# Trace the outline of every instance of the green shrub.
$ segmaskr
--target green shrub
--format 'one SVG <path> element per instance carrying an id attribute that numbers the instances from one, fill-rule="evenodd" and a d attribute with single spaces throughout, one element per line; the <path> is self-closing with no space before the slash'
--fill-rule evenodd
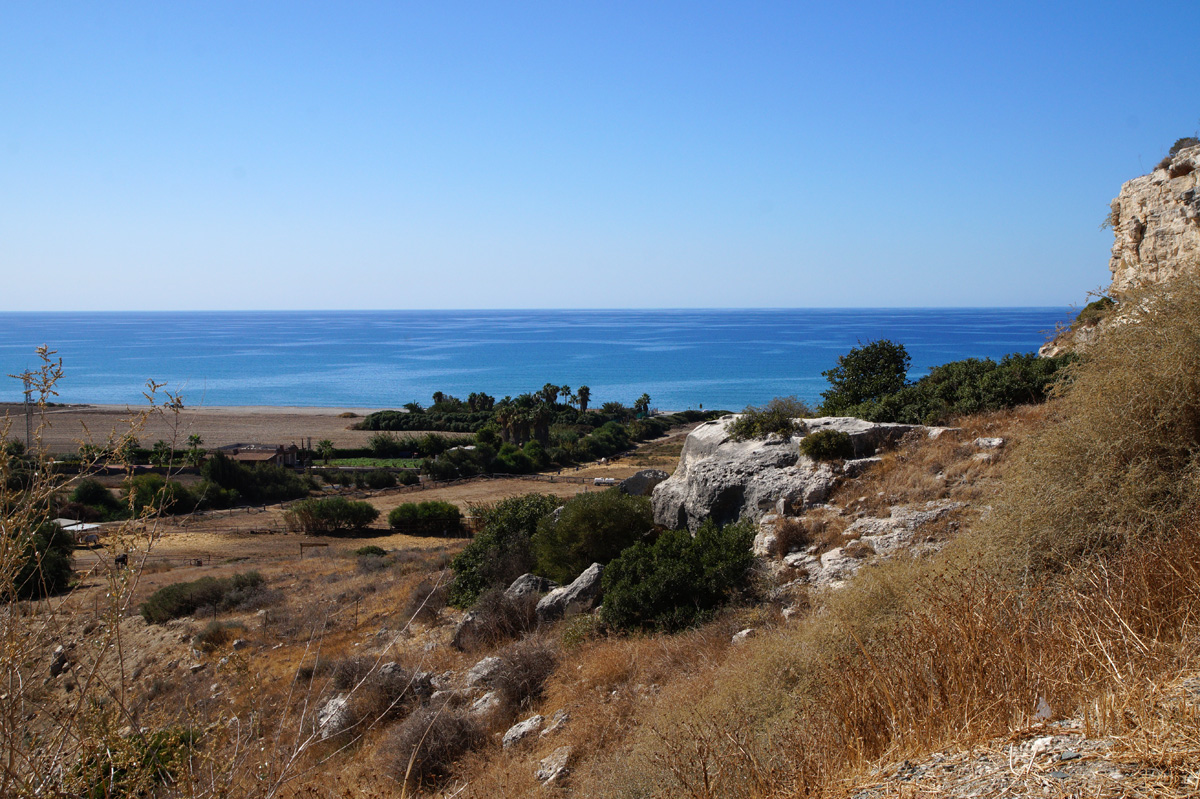
<path id="1" fill-rule="evenodd" d="M 68 587 L 73 575 L 72 558 L 74 543 L 72 536 L 53 522 L 45 522 L 25 538 L 18 561 L 19 565 L 13 581 L 13 589 L 19 599 L 33 599 L 59 593 Z"/>
<path id="2" fill-rule="evenodd" d="M 70 501 L 99 508 L 108 509 L 120 508 L 121 504 L 108 488 L 93 478 L 84 478 L 77 483 L 70 496 Z"/>
<path id="3" fill-rule="evenodd" d="M 637 543 L 608 565 L 603 575 L 604 596 L 601 615 L 606 623 L 618 629 L 637 629 L 673 632 L 695 625 L 709 618 L 714 610 L 728 602 L 747 586 L 753 555 L 750 549 L 756 525 L 744 520 L 721 528 L 709 519 L 699 529 L 694 537 L 686 530 L 665 531 L 654 543 Z"/>
<path id="4" fill-rule="evenodd" d="M 385 550 L 378 546 L 374 545 L 368 545 L 355 550 L 354 549 L 354 554 L 361 557 L 363 556 L 372 557 L 383 557 L 387 554 Z"/>
<path id="5" fill-rule="evenodd" d="M 197 509 L 200 501 L 187 487 L 176 481 L 167 480 L 158 474 L 145 474 L 126 479 L 124 488 L 128 502 L 135 513 L 156 512 L 168 515 L 173 514 L 190 513 Z"/>
<path id="6" fill-rule="evenodd" d="M 795 420 L 814 415 L 813 411 L 807 404 L 793 396 L 774 398 L 762 407 L 747 406 L 744 412 L 726 428 L 728 433 L 733 440 L 742 440 L 764 438 L 771 434 L 790 436 L 803 432 L 802 424 Z"/>
<path id="7" fill-rule="evenodd" d="M 1071 328 L 1094 326 L 1106 316 L 1116 304 L 1114 300 L 1107 297 L 1102 297 L 1087 304 L 1080 312 L 1072 324 Z"/>
<path id="8" fill-rule="evenodd" d="M 364 480 L 366 487 L 373 489 L 381 489 L 393 487 L 397 485 L 397 479 L 395 474 L 385 469 L 377 469 L 371 471 L 366 474 Z"/>
<path id="9" fill-rule="evenodd" d="M 363 530 L 378 518 L 380 512 L 367 502 L 348 500 L 344 497 L 335 496 L 322 498 L 312 498 L 299 501 L 290 506 L 283 516 L 288 529 L 310 534 L 324 534 L 335 535 L 347 532 Z"/>
<path id="10" fill-rule="evenodd" d="M 231 459 L 219 450 L 206 460 L 201 469 L 203 477 L 223 489 L 234 491 L 245 501 L 257 503 L 279 502 L 306 496 L 314 486 L 311 480 L 281 466 L 267 465 L 248 467 Z"/>
<path id="11" fill-rule="evenodd" d="M 469 608 L 489 587 L 506 587 L 519 576 L 531 570 L 534 564 L 530 541 L 541 518 L 555 510 L 563 501 L 551 495 L 533 493 L 500 501 L 491 507 L 473 508 L 476 518 L 483 524 L 483 529 L 451 563 L 455 576 L 449 591 L 449 604 L 462 608 Z"/>
<path id="12" fill-rule="evenodd" d="M 264 582 L 259 572 L 251 571 L 233 575 L 227 578 L 204 577 L 194 581 L 170 584 L 155 591 L 138 609 L 142 616 L 148 623 L 160 623 L 191 614 L 201 608 L 229 609 L 244 602 L 262 589 Z"/>
<path id="13" fill-rule="evenodd" d="M 185 774 L 194 754 L 199 735 L 191 729 L 173 728 L 147 734 L 140 732 L 118 737 L 112 736 L 105 740 L 86 740 L 75 769 L 66 779 L 67 794 L 85 799 L 109 799 L 113 797 L 147 797 L 159 795 L 158 787 L 172 785 Z"/>
<path id="14" fill-rule="evenodd" d="M 459 508 L 451 503 L 440 501 L 429 501 L 417 503 L 403 503 L 392 510 L 388 516 L 388 524 L 390 528 L 412 535 L 437 535 L 456 536 L 462 533 L 462 517 Z"/>
<path id="15" fill-rule="evenodd" d="M 580 494 L 567 501 L 560 512 L 542 517 L 532 541 L 537 573 L 565 585 L 577 577 L 594 562 L 606 564 L 628 547 L 642 539 L 654 527 L 653 514 L 649 498 L 629 496 L 614 488 L 603 492 Z"/>
<path id="16" fill-rule="evenodd" d="M 844 415 L 851 409 L 863 403 L 875 400 L 896 392 L 905 386 L 910 359 L 905 347 L 901 344 L 886 339 L 882 339 L 852 349 L 845 355 L 839 356 L 837 366 L 822 373 L 830 384 L 830 389 L 822 394 L 824 401 L 819 411 L 825 415 Z"/>
<path id="17" fill-rule="evenodd" d="M 802 438 L 799 444 L 800 452 L 815 460 L 831 460 L 852 458 L 854 453 L 853 443 L 849 434 L 843 431 L 827 429 L 811 433 Z"/>

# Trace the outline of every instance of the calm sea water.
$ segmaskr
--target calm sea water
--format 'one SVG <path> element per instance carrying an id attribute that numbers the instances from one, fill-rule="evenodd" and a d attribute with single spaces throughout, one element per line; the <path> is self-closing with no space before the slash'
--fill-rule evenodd
<path id="1" fill-rule="evenodd" d="M 1072 317 L 1069 308 L 873 309 L 687 310 L 89 313 L 0 313 L 0 374 L 10 375 L 38 365 L 33 348 L 46 343 L 63 358 L 65 376 L 58 387 L 60 402 L 141 403 L 147 379 L 165 383 L 190 406 L 235 405 L 397 407 L 412 400 L 427 404 L 438 389 L 463 398 L 474 390 L 499 397 L 538 390 L 544 383 L 590 386 L 593 406 L 612 400 L 629 403 L 646 391 L 655 407 L 674 410 L 702 407 L 736 409 L 788 394 L 814 400 L 826 386 L 821 374 L 852 346 L 882 337 L 902 342 L 911 354 L 913 379 L 939 363 L 970 357 L 993 357 L 1037 349 L 1055 325 Z M 0 402 L 21 399 L 21 381 L 0 377 Z"/>

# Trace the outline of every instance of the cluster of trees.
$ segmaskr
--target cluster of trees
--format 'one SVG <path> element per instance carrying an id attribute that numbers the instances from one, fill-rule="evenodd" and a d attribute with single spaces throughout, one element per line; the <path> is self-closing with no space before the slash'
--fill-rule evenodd
<path id="1" fill-rule="evenodd" d="M 390 528 L 411 535 L 428 535 L 457 536 L 463 532 L 462 516 L 458 507 L 451 503 L 442 501 L 428 501 L 415 503 L 403 503 L 395 508 L 389 513 L 387 521 Z"/>
<path id="2" fill-rule="evenodd" d="M 675 631 L 699 622 L 747 589 L 753 558 L 750 547 L 755 527 L 747 522 L 721 527 L 709 522 L 693 537 L 687 530 L 665 531 L 654 524 L 649 500 L 614 489 L 600 493 L 582 494 L 565 502 L 550 495 L 531 494 L 506 500 L 476 512 L 484 519 L 484 529 L 451 564 L 455 575 L 449 591 L 449 601 L 458 607 L 470 608 L 529 571 L 566 585 L 593 563 L 608 564 L 603 578 L 605 596 L 601 617 L 615 628 Z"/>
<path id="3" fill-rule="evenodd" d="M 919 424 L 939 424 L 957 416 L 1045 401 L 1059 377 L 1059 371 L 1076 358 L 1072 354 L 1042 359 L 1034 353 L 1005 355 L 1000 361 L 972 358 L 935 366 L 929 374 L 912 383 L 906 378 L 911 358 L 902 344 L 886 340 L 879 340 L 854 349 L 839 358 L 836 366 L 824 372 L 831 388 L 822 394 L 824 401 L 818 410 L 819 414 L 853 416 L 871 421 Z"/>
<path id="4" fill-rule="evenodd" d="M 310 534 L 339 535 L 363 531 L 379 517 L 380 511 L 367 502 L 349 500 L 342 496 L 302 499 L 290 506 L 284 515 L 284 520 L 289 530 Z"/>

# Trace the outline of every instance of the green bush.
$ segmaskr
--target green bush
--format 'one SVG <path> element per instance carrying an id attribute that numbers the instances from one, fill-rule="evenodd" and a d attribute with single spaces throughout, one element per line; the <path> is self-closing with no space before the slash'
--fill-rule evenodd
<path id="1" fill-rule="evenodd" d="M 85 799 L 108 799 L 118 797 L 147 797 L 160 795 L 158 788 L 173 785 L 185 774 L 195 755 L 199 734 L 187 728 L 172 728 L 147 734 L 139 732 L 106 740 L 89 740 L 85 742 L 74 770 L 66 779 L 67 794 Z"/>
<path id="2" fill-rule="evenodd" d="M 192 512 L 197 508 L 199 501 L 186 486 L 176 481 L 170 481 L 157 474 L 145 474 L 126 479 L 124 488 L 129 505 L 135 513 L 150 511 L 169 515 Z"/>
<path id="3" fill-rule="evenodd" d="M 532 539 L 532 547 L 536 561 L 536 572 L 565 586 L 595 562 L 606 564 L 628 547 L 641 540 L 653 527 L 653 514 L 649 498 L 629 496 L 614 488 L 603 492 L 580 494 L 567 501 L 560 512 L 543 517 Z"/>
<path id="4" fill-rule="evenodd" d="M 84 478 L 77 483 L 70 496 L 70 501 L 100 508 L 109 508 L 120 507 L 120 503 L 110 490 L 94 478 Z"/>
<path id="5" fill-rule="evenodd" d="M 475 515 L 483 524 L 483 529 L 450 564 L 455 576 L 449 591 L 449 603 L 460 608 L 468 608 L 488 589 L 494 587 L 506 587 L 519 576 L 530 571 L 534 564 L 530 541 L 542 517 L 554 511 L 563 501 L 556 496 L 532 493 L 503 500 L 492 506 L 474 509 Z"/>
<path id="6" fill-rule="evenodd" d="M 264 582 L 259 572 L 251 571 L 224 578 L 204 577 L 194 581 L 171 584 L 157 590 L 139 607 L 139 612 L 148 623 L 160 623 L 194 613 L 197 609 L 211 607 L 219 609 L 228 609 L 244 602 L 262 589 Z"/>
<path id="7" fill-rule="evenodd" d="M 333 535 L 365 529 L 379 517 L 379 511 L 370 504 L 362 501 L 352 501 L 339 496 L 320 498 L 312 498 L 299 501 L 290 506 L 283 516 L 288 529 L 310 534 L 328 534 Z"/>
<path id="8" fill-rule="evenodd" d="M 304 497 L 314 487 L 312 481 L 284 467 L 269 465 L 249 467 L 237 462 L 220 452 L 216 452 L 203 463 L 201 471 L 205 479 L 226 490 L 234 491 L 247 502 L 258 503 L 279 502 Z"/>
<path id="9" fill-rule="evenodd" d="M 382 548 L 375 545 L 368 545 L 355 550 L 354 549 L 354 554 L 361 557 L 363 556 L 372 557 L 384 557 L 388 553 Z"/>
<path id="10" fill-rule="evenodd" d="M 403 503 L 392 510 L 388 516 L 388 524 L 390 528 L 412 535 L 437 535 L 456 536 L 462 533 L 462 517 L 459 508 L 451 503 L 440 501 L 429 501 L 417 503 Z"/>
<path id="11" fill-rule="evenodd" d="M 852 349 L 845 355 L 839 356 L 837 366 L 822 373 L 830 383 L 830 389 L 822 394 L 824 401 L 819 411 L 825 415 L 845 415 L 853 408 L 863 403 L 878 400 L 903 388 L 906 383 L 910 358 L 904 345 L 886 339 L 882 339 Z"/>
<path id="12" fill-rule="evenodd" d="M 827 429 L 811 433 L 802 438 L 799 444 L 800 452 L 815 460 L 830 460 L 853 458 L 854 450 L 850 435 L 842 431 Z"/>
<path id="13" fill-rule="evenodd" d="M 727 603 L 746 587 L 753 559 L 751 545 L 755 532 L 755 523 L 744 521 L 721 527 L 708 519 L 693 536 L 686 530 L 665 531 L 654 543 L 636 543 L 608 565 L 603 575 L 604 596 L 601 615 L 604 622 L 618 629 L 637 629 L 673 632 L 695 625 L 709 618 L 714 610 Z"/>
<path id="14" fill-rule="evenodd" d="M 1080 312 L 1072 324 L 1071 328 L 1094 326 L 1106 316 L 1116 304 L 1114 300 L 1107 297 L 1102 297 L 1087 304 Z"/>
<path id="15" fill-rule="evenodd" d="M 793 396 L 774 398 L 762 407 L 748 406 L 742 414 L 726 428 L 728 433 L 733 440 L 742 440 L 764 438 L 771 434 L 790 436 L 803 432 L 802 423 L 797 423 L 797 419 L 814 415 L 813 411 L 807 404 Z"/>
<path id="16" fill-rule="evenodd" d="M 58 593 L 67 588 L 73 575 L 72 558 L 74 543 L 73 537 L 52 521 L 42 524 L 24 540 L 18 561 L 19 565 L 13 583 L 13 589 L 19 599 L 34 599 Z"/>

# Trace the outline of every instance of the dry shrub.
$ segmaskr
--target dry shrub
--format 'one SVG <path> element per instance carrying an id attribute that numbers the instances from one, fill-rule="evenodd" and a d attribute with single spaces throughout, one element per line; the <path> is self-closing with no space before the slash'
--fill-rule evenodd
<path id="1" fill-rule="evenodd" d="M 445 776 L 455 761 L 467 752 L 486 740 L 486 733 L 476 720 L 464 712 L 447 708 L 422 707 L 416 710 L 388 734 L 378 751 L 384 770 L 396 780 L 420 784 Z"/>
<path id="2" fill-rule="evenodd" d="M 492 681 L 492 685 L 505 708 L 517 713 L 526 708 L 542 694 L 543 687 L 555 668 L 558 658 L 558 651 L 548 638 L 531 637 L 506 647 L 495 655 L 501 659 L 501 665 Z"/>
<path id="3" fill-rule="evenodd" d="M 1124 299 L 1125 321 L 1114 325 L 1088 349 L 1085 358 L 1068 369 L 1069 385 L 1052 410 L 1052 420 L 1043 433 L 1012 452 L 1005 488 L 987 528 L 1006 542 L 1008 551 L 1002 554 L 1018 569 L 1049 569 L 1136 540 L 1142 540 L 1172 530 L 1200 499 L 1200 280 L 1184 277 L 1155 291 Z"/>
<path id="4" fill-rule="evenodd" d="M 782 558 L 791 552 L 803 549 L 809 544 L 809 533 L 803 521 L 799 518 L 782 516 L 775 521 L 774 530 L 776 541 L 774 549 L 771 554 L 778 558 Z"/>
<path id="5" fill-rule="evenodd" d="M 707 687 L 681 681 L 665 695 L 632 746 L 628 794 L 681 792 L 693 796 L 759 796 L 773 791 L 747 785 L 796 786 L 801 794 L 819 794 L 864 765 L 884 756 L 902 757 L 958 743 L 978 742 L 1030 724 L 1043 699 L 1057 717 L 1084 713 L 1090 734 L 1133 734 L 1132 705 L 1149 706 L 1137 692 L 1175 677 L 1196 656 L 1200 619 L 1200 525 L 1191 525 L 1183 533 L 1100 562 L 1078 565 L 1031 586 L 1014 586 L 1002 575 L 893 561 L 865 573 L 802 625 L 737 646 Z"/>
<path id="6" fill-rule="evenodd" d="M 449 575 L 443 572 L 434 577 L 424 579 L 414 588 L 410 594 L 402 615 L 407 619 L 427 625 L 433 625 L 439 618 L 441 610 L 445 608 L 447 603 L 447 583 Z"/>
<path id="7" fill-rule="evenodd" d="M 502 589 L 490 589 L 482 595 L 471 610 L 475 620 L 468 628 L 463 628 L 462 634 L 455 636 L 454 645 L 465 651 L 472 651 L 482 648 L 492 647 L 522 636 L 536 629 L 538 625 L 536 609 L 539 597 L 535 595 L 516 597 L 507 596 Z"/>

